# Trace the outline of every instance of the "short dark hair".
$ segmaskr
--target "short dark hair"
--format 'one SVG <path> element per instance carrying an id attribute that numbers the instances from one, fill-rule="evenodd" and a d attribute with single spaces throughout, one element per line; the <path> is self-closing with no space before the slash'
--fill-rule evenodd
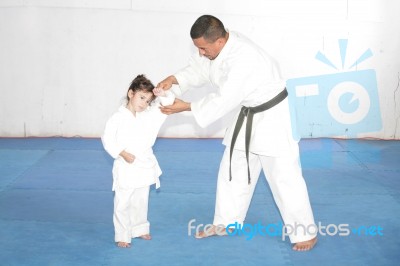
<path id="1" fill-rule="evenodd" d="M 192 26 L 190 31 L 190 35 L 192 39 L 197 39 L 203 37 L 206 41 L 210 42 L 214 42 L 218 39 L 226 36 L 227 33 L 223 24 L 219 19 L 211 15 L 203 15 L 197 19 Z"/>
<path id="2" fill-rule="evenodd" d="M 153 90 L 155 87 L 150 80 L 146 78 L 144 74 L 140 74 L 132 81 L 128 91 L 131 90 L 135 93 L 138 91 L 151 92 L 153 95 L 153 100 L 155 97 Z M 129 101 L 129 97 L 127 96 L 128 101 Z"/>

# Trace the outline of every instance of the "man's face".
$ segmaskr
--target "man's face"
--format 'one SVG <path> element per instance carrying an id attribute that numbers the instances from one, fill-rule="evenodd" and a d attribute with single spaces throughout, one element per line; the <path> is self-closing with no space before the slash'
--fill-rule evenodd
<path id="1" fill-rule="evenodd" d="M 219 54 L 223 47 L 223 42 L 221 38 L 216 40 L 216 41 L 211 43 L 207 41 L 202 37 L 193 40 L 194 45 L 198 48 L 199 52 L 200 55 L 206 57 L 210 60 L 214 60 Z"/>

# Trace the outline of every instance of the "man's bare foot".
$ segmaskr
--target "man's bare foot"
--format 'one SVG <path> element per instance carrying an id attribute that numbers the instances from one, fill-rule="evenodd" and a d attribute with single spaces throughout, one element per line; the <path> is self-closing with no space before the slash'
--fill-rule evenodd
<path id="1" fill-rule="evenodd" d="M 117 242 L 117 246 L 121 248 L 130 248 L 131 246 L 131 244 L 126 242 Z"/>
<path id="2" fill-rule="evenodd" d="M 151 240 L 152 238 L 150 234 L 146 234 L 139 237 L 142 239 L 147 240 Z"/>
<path id="3" fill-rule="evenodd" d="M 317 237 L 315 237 L 312 239 L 307 241 L 299 242 L 294 244 L 292 249 L 296 251 L 308 251 L 312 249 L 315 245 L 317 242 Z"/>
<path id="4" fill-rule="evenodd" d="M 221 226 L 217 226 L 213 225 L 213 226 L 203 231 L 199 231 L 199 232 L 195 234 L 195 238 L 199 239 L 206 238 L 212 236 L 223 236 L 228 235 L 225 228 Z M 230 231 L 232 231 L 231 228 Z"/>

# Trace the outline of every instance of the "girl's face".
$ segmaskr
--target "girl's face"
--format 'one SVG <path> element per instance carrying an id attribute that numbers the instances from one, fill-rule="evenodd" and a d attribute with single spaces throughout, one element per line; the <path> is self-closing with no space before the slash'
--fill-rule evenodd
<path id="1" fill-rule="evenodd" d="M 131 111 L 137 112 L 141 112 L 145 110 L 149 105 L 153 99 L 153 93 L 151 92 L 147 92 L 143 90 L 141 90 L 134 92 L 131 90 L 129 90 L 128 95 L 129 99 L 128 106 Z"/>

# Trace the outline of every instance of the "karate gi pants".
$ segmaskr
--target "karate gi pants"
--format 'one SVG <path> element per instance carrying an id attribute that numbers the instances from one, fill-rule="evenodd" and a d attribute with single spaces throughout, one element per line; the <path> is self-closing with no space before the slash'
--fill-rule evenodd
<path id="1" fill-rule="evenodd" d="M 251 176 L 251 183 L 248 184 L 247 162 L 245 152 L 238 150 L 234 150 L 231 163 L 232 171 L 232 180 L 229 181 L 229 158 L 230 152 L 228 146 L 225 151 L 222 159 L 218 177 L 215 212 L 213 224 L 227 226 L 236 222 L 242 226 L 245 219 L 261 170 L 263 170 L 273 195 L 276 204 L 279 210 L 285 225 L 301 225 L 305 227 L 309 226 L 313 227 L 309 234 L 306 230 L 299 230 L 295 233 L 289 235 L 290 241 L 294 243 L 310 240 L 316 236 L 315 224 L 306 186 L 301 169 L 298 150 L 284 157 L 274 157 L 259 155 L 253 153 L 249 153 L 249 164 Z"/>
<path id="2" fill-rule="evenodd" d="M 147 219 L 149 192 L 150 186 L 132 189 L 116 189 L 114 197 L 114 212 L 113 219 L 115 231 L 115 242 L 122 242 L 131 243 L 131 238 L 138 237 L 149 233 L 150 229 L 150 224 Z"/>

